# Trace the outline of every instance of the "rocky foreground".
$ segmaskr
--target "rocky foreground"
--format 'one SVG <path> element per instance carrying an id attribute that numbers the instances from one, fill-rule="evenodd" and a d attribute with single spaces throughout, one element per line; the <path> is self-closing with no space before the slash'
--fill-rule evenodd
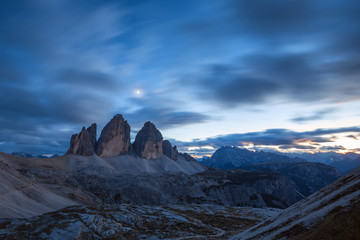
<path id="1" fill-rule="evenodd" d="M 180 239 L 219 239 L 234 235 L 240 231 L 278 214 L 280 210 L 276 209 L 262 209 L 229 207 L 209 205 L 180 205 L 158 206 L 144 206 L 123 204 L 121 205 L 109 205 L 88 207 L 82 206 L 69 207 L 58 211 L 27 219 L 4 219 L 0 220 L 0 238 L 3 239 Z"/>

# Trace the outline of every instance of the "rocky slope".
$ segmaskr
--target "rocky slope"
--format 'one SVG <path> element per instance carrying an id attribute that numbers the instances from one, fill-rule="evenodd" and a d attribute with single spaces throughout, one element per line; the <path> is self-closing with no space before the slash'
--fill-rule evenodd
<path id="1" fill-rule="evenodd" d="M 305 199 L 293 205 L 285 210 L 277 216 L 244 231 L 231 239 L 322 239 L 359 239 L 360 233 L 360 168 L 357 169 L 343 177 L 334 183 L 309 196 Z"/>
<path id="2" fill-rule="evenodd" d="M 56 193 L 52 191 L 45 186 L 38 183 L 24 176 L 7 164 L 0 160 L 0 217 L 4 218 L 15 217 L 30 217 L 59 209 L 68 206 L 81 204 L 78 202 L 70 199 L 66 196 L 72 191 L 67 187 Z"/>
<path id="3" fill-rule="evenodd" d="M 120 203 L 145 204 L 147 205 L 170 204 L 211 204 L 231 206 L 270 207 L 285 208 L 302 198 L 296 194 L 296 188 L 284 177 L 278 174 L 251 173 L 240 171 L 225 171 L 213 170 L 190 175 L 169 174 L 163 175 L 139 175 L 135 177 L 132 175 L 120 175 L 109 177 L 94 175 L 89 176 L 81 175 L 74 176 L 70 179 L 74 187 L 92 195 L 94 200 L 109 204 Z"/>
<path id="4" fill-rule="evenodd" d="M 26 177 L 32 179 L 40 184 L 50 186 L 54 189 L 64 187 L 77 189 L 87 196 L 92 202 L 107 203 L 160 204 L 181 204 L 204 203 L 234 206 L 275 207 L 285 208 L 302 198 L 297 194 L 297 188 L 284 176 L 274 173 L 259 173 L 236 170 L 214 170 L 208 169 L 195 161 L 189 161 L 179 156 L 178 160 L 174 161 L 166 157 L 157 160 L 136 158 L 132 156 L 121 156 L 105 159 L 94 156 L 88 157 L 68 155 L 54 159 L 35 159 L 32 163 L 20 157 L 14 160 L 11 155 L 0 155 L 0 161 L 8 162 Z"/>
<path id="5" fill-rule="evenodd" d="M 328 185 L 336 180 L 343 175 L 335 168 L 321 163 L 309 162 L 297 162 L 293 163 L 283 162 L 270 162 L 268 163 L 263 163 L 245 166 L 242 166 L 239 168 L 254 171 L 275 172 L 280 173 L 287 177 L 295 183 L 299 189 L 300 193 L 304 196 L 307 196 Z"/>

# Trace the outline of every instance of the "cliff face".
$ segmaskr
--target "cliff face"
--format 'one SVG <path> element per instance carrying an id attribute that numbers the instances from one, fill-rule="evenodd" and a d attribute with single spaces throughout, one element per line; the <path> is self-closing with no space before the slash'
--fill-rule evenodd
<path id="1" fill-rule="evenodd" d="M 139 131 L 135 139 L 133 146 L 134 152 L 139 156 L 143 158 L 151 159 L 155 159 L 160 158 L 163 156 L 163 139 L 162 135 L 158 129 L 156 128 L 154 124 L 148 121 L 144 124 L 143 128 Z"/>
<path id="2" fill-rule="evenodd" d="M 83 127 L 80 133 L 72 135 L 70 143 L 70 147 L 68 151 L 67 150 L 67 154 L 73 154 L 86 156 L 90 156 L 94 154 L 96 150 L 96 124 L 92 124 L 88 129 L 85 129 L 85 127 Z"/>
<path id="3" fill-rule="evenodd" d="M 171 159 L 176 161 L 178 157 L 179 154 L 175 145 L 173 148 L 171 144 L 168 140 L 164 140 L 163 143 L 162 147 L 163 149 L 163 154 L 170 158 Z"/>
<path id="4" fill-rule="evenodd" d="M 130 127 L 129 125 L 120 114 L 116 114 L 110 122 L 106 124 L 106 125 L 102 131 L 99 139 L 97 145 L 97 150 L 96 152 L 98 156 L 103 157 L 111 157 L 115 156 L 129 153 L 130 143 Z"/>

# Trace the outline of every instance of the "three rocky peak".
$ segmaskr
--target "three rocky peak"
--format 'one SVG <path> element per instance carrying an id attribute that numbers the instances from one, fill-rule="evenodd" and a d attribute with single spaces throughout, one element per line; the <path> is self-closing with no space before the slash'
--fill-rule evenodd
<path id="1" fill-rule="evenodd" d="M 96 140 L 96 124 L 94 123 L 88 128 L 83 127 L 80 133 L 72 135 L 70 143 L 70 147 L 66 154 L 73 154 L 86 156 L 90 156 L 96 154 L 100 157 L 110 157 L 127 154 L 134 154 L 142 158 L 153 159 L 161 158 L 164 155 L 176 161 L 179 155 L 188 160 L 192 160 L 191 156 L 185 153 L 185 154 L 178 153 L 176 146 L 172 147 L 170 142 L 167 140 L 163 140 L 162 135 L 155 125 L 149 121 L 145 123 L 142 129 L 138 133 L 133 144 L 130 143 L 130 126 L 126 120 L 124 120 L 123 116 L 117 113 L 103 129 L 98 140 Z"/>

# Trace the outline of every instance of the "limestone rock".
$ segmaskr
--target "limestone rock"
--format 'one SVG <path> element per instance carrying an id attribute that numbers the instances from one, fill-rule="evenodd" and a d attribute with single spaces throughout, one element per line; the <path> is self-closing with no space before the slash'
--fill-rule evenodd
<path id="1" fill-rule="evenodd" d="M 190 161 L 195 161 L 196 163 L 196 159 L 192 157 L 192 156 L 186 153 L 180 153 L 179 155 L 183 157 L 185 160 Z"/>
<path id="2" fill-rule="evenodd" d="M 89 133 L 93 147 L 94 147 L 95 150 L 96 148 L 96 144 L 97 140 L 96 142 L 97 134 L 97 127 L 95 123 L 93 123 L 89 128 L 88 126 L 87 130 Z"/>
<path id="3" fill-rule="evenodd" d="M 72 135 L 70 143 L 70 147 L 67 153 L 68 154 L 73 154 L 86 156 L 90 156 L 94 154 L 95 153 L 96 141 L 96 124 L 92 124 L 88 129 L 85 129 L 85 127 L 83 127 L 80 133 Z"/>
<path id="4" fill-rule="evenodd" d="M 155 125 L 149 121 L 145 123 L 143 127 L 138 133 L 133 144 L 134 152 L 139 156 L 143 158 L 151 159 L 155 159 L 160 158 L 163 156 L 163 139 L 162 135 L 158 129 L 156 129 Z"/>
<path id="5" fill-rule="evenodd" d="M 104 128 L 101 133 L 100 137 L 97 144 L 97 155 L 101 157 L 109 157 L 116 156 L 129 153 L 130 141 L 130 127 L 129 125 L 120 114 L 116 114 L 112 119 Z"/>
<path id="6" fill-rule="evenodd" d="M 163 143 L 162 148 L 163 146 L 163 154 L 167 156 L 168 157 L 173 160 L 177 160 L 179 152 L 178 154 L 178 152 L 176 146 L 172 147 L 171 143 L 167 140 L 164 140 Z"/>

